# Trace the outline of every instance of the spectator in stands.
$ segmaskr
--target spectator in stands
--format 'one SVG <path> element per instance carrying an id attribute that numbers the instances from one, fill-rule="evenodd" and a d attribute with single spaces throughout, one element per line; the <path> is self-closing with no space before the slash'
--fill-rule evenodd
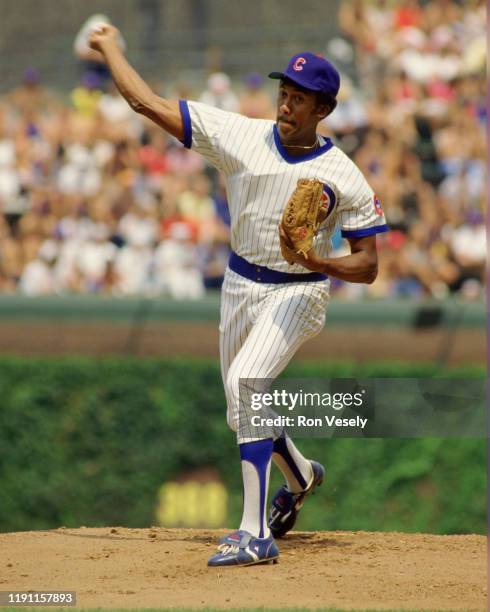
<path id="1" fill-rule="evenodd" d="M 167 232 L 155 251 L 153 267 L 154 265 L 155 285 L 158 293 L 166 293 L 176 299 L 198 299 L 204 296 L 204 285 L 202 276 L 197 266 L 197 253 L 193 238 L 192 227 L 184 221 L 171 223 Z"/>
<path id="2" fill-rule="evenodd" d="M 209 243 L 213 241 L 216 229 L 216 215 L 214 202 L 210 194 L 211 186 L 209 179 L 203 175 L 197 175 L 191 179 L 188 189 L 180 194 L 177 201 L 178 210 L 184 220 L 188 220 L 199 228 L 198 237 L 198 242 Z"/>
<path id="3" fill-rule="evenodd" d="M 22 80 L 18 87 L 11 91 L 6 98 L 8 103 L 22 116 L 27 117 L 31 117 L 36 114 L 43 114 L 53 109 L 59 110 L 62 106 L 57 96 L 43 85 L 40 72 L 35 67 L 29 67 L 24 72 L 22 76 Z"/>
<path id="4" fill-rule="evenodd" d="M 71 93 L 71 100 L 75 109 L 80 115 L 91 118 L 95 116 L 103 95 L 102 88 L 102 82 L 100 77 L 96 72 L 88 71 L 83 74 L 79 84 Z"/>
<path id="5" fill-rule="evenodd" d="M 264 118 L 271 119 L 275 117 L 275 109 L 270 95 L 264 88 L 264 81 L 263 76 L 257 73 L 250 73 L 246 78 L 244 84 L 245 86 L 239 97 L 239 112 L 244 115 L 251 118 Z"/>
<path id="6" fill-rule="evenodd" d="M 217 72 L 210 75 L 207 81 L 207 87 L 198 100 L 202 102 L 230 112 L 237 112 L 239 109 L 239 101 L 237 96 L 231 89 L 231 82 L 229 76 L 222 72 Z"/>
<path id="7" fill-rule="evenodd" d="M 19 288 L 22 293 L 29 296 L 49 295 L 58 292 L 59 288 L 54 269 L 58 252 L 58 245 L 52 240 L 46 240 L 39 249 L 37 256 L 24 267 L 19 283 Z"/>

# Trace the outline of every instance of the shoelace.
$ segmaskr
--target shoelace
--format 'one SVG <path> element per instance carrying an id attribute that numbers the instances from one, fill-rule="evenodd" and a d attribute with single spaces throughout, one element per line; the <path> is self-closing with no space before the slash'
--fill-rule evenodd
<path id="1" fill-rule="evenodd" d="M 229 554 L 238 554 L 239 550 L 239 546 L 225 543 L 222 544 L 218 546 L 218 551 L 222 552 L 225 556 Z"/>

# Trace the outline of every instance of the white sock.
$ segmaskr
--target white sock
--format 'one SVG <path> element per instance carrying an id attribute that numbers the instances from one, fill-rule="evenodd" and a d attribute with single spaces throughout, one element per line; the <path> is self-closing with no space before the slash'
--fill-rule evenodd
<path id="1" fill-rule="evenodd" d="M 267 524 L 266 502 L 261 509 L 260 498 L 260 488 L 259 477 L 255 466 L 247 461 L 242 461 L 242 469 L 244 489 L 244 501 L 242 518 L 239 529 L 251 533 L 254 537 L 267 538 L 271 535 Z M 267 484 L 265 500 L 267 500 L 268 484 L 269 480 L 271 463 L 269 462 L 266 473 Z"/>
<path id="2" fill-rule="evenodd" d="M 271 463 L 272 447 L 272 440 L 268 439 L 240 445 L 243 482 L 243 511 L 241 523 L 239 529 L 246 531 L 259 538 L 267 538 L 271 535 L 267 523 L 267 498 Z"/>

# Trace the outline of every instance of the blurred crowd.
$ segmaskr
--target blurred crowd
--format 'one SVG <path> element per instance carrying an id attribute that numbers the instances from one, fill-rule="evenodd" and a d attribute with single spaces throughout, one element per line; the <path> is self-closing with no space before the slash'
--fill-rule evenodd
<path id="1" fill-rule="evenodd" d="M 222 179 L 204 160 L 145 119 L 133 113 L 114 88 L 103 69 L 85 65 L 80 81 L 65 98 L 51 92 L 36 69 L 26 70 L 18 87 L 0 98 L 0 292 L 33 295 L 65 294 L 166 295 L 183 299 L 198 299 L 207 289 L 220 287 L 229 254 L 229 213 Z M 329 42 L 325 53 L 344 73 L 337 110 L 320 127 L 359 164 L 383 205 L 392 232 L 379 236 L 380 269 L 377 281 L 370 287 L 333 281 L 333 291 L 349 300 L 366 293 L 372 297 L 427 296 L 442 298 L 454 293 L 473 300 L 482 295 L 486 255 L 484 208 L 486 189 L 486 5 L 478 0 L 459 3 L 449 0 L 387 2 L 383 1 L 344 0 L 339 11 L 339 37 Z M 253 117 L 274 118 L 274 93 L 259 74 L 249 74 L 243 83 L 232 83 L 226 73 L 214 73 L 208 77 L 205 91 L 190 91 L 187 83 L 174 84 L 160 94 L 196 99 Z M 337 232 L 334 241 L 335 255 L 341 255 L 349 248 Z"/>
<path id="2" fill-rule="evenodd" d="M 382 202 L 392 231 L 378 239 L 381 248 L 380 269 L 377 281 L 367 289 L 350 284 L 338 289 L 349 295 L 364 291 L 381 296 L 430 296 L 441 298 L 457 293 L 471 300 L 482 296 L 485 279 L 486 244 L 484 211 L 486 207 L 486 3 L 480 0 L 433 0 L 429 1 L 343 0 L 339 14 L 339 24 L 343 37 L 331 42 L 327 50 L 347 70 L 350 62 L 356 66 L 359 79 L 357 86 L 345 77 L 337 110 L 326 122 L 340 144 L 353 156 Z"/>

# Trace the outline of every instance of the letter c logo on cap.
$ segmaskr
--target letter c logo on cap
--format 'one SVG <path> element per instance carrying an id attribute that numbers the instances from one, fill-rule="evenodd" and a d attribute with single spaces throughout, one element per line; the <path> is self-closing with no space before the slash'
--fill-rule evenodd
<path id="1" fill-rule="evenodd" d="M 303 69 L 302 65 L 305 64 L 306 64 L 306 59 L 302 57 L 299 57 L 295 62 L 293 65 L 293 70 L 298 71 L 304 70 Z"/>

